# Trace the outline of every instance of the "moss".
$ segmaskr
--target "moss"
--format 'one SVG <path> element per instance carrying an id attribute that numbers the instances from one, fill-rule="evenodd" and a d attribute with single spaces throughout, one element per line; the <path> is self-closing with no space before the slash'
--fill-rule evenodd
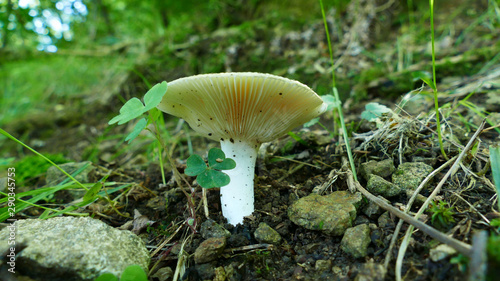
<path id="1" fill-rule="evenodd" d="M 51 165 L 50 163 L 38 156 L 34 155 L 30 155 L 25 157 L 17 162 L 14 166 L 16 170 L 16 181 L 25 185 L 29 185 L 25 181 L 33 179 L 46 172 Z M 70 161 L 61 154 L 45 154 L 44 156 L 52 161 L 57 164 L 66 163 Z"/>

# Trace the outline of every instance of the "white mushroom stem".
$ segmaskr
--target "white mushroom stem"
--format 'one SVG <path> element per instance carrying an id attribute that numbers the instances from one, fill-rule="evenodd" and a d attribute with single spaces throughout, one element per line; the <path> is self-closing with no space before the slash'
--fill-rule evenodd
<path id="1" fill-rule="evenodd" d="M 236 225 L 243 222 L 243 218 L 252 214 L 254 210 L 254 179 L 256 158 L 258 149 L 260 145 L 255 143 L 251 143 L 239 140 L 221 140 L 221 148 L 227 158 L 232 158 L 236 163 L 236 168 L 222 171 L 230 176 L 230 183 L 220 188 L 221 206 L 223 215 L 231 225 Z"/>

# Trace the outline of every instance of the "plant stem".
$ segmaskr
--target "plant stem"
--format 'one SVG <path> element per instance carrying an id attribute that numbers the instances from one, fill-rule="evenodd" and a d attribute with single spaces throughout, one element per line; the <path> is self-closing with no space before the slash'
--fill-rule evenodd
<path id="1" fill-rule="evenodd" d="M 440 119 L 439 107 L 438 98 L 436 78 L 435 59 L 435 46 L 434 23 L 433 17 L 434 13 L 434 0 L 429 0 L 430 6 L 430 14 L 431 36 L 432 59 L 433 82 L 433 85 L 432 85 L 434 97 L 435 110 L 436 116 L 436 121 L 438 137 L 441 152 L 444 158 L 448 161 L 448 158 L 444 150 L 441 128 Z"/>
<path id="2" fill-rule="evenodd" d="M 236 225 L 243 222 L 243 218 L 252 214 L 254 210 L 254 184 L 255 166 L 257 155 L 259 145 L 239 140 L 230 141 L 226 140 L 220 142 L 222 151 L 236 162 L 236 168 L 224 172 L 232 179 L 229 184 L 220 188 L 221 206 L 223 216 L 227 219 L 229 224 Z"/>
<path id="3" fill-rule="evenodd" d="M 346 150 L 348 155 L 350 166 L 355 180 L 358 181 L 355 166 L 354 161 L 349 142 L 349 137 L 348 139 L 347 131 L 344 120 L 342 112 L 341 103 L 339 97 L 338 92 L 336 87 L 334 87 L 333 90 L 335 98 L 338 101 L 337 106 L 337 110 L 339 113 L 339 117 L 344 137 L 344 141 L 346 146 Z"/>
<path id="4" fill-rule="evenodd" d="M 166 185 L 166 181 L 165 176 L 163 164 L 162 149 L 162 147 L 160 141 L 157 141 L 158 147 L 159 161 L 161 173 L 162 178 L 162 182 L 165 186 Z"/>
<path id="5" fill-rule="evenodd" d="M 322 0 L 319 0 L 322 14 L 325 31 L 327 39 L 328 46 L 329 50 L 330 58 L 330 62 L 332 66 L 333 67 L 334 65 L 333 55 L 331 41 L 329 34 L 329 31 L 327 23 L 326 17 Z M 336 80 L 335 73 L 334 69 L 332 69 L 332 87 L 335 88 L 336 88 Z"/>
<path id="6" fill-rule="evenodd" d="M 336 107 L 341 125 L 345 143 L 346 143 L 346 148 L 348 155 L 350 164 L 354 178 L 357 182 L 357 178 L 354 161 L 350 147 L 348 134 L 343 117 L 342 108 L 342 104 L 339 97 L 338 91 L 336 87 L 336 82 L 335 71 L 336 70 L 332 69 L 332 85 L 334 96 L 336 103 Z M 333 54 L 331 40 L 329 35 L 329 31 L 326 19 L 326 17 L 322 0 L 319 0 L 323 19 L 328 45 L 329 51 L 330 61 L 333 68 L 334 66 Z M 334 128 L 336 127 L 335 118 L 334 119 Z M 334 134 L 336 132 L 334 129 Z"/>
<path id="7" fill-rule="evenodd" d="M 19 140 L 2 129 L 0 129 L 0 133 L 5 136 L 17 143 L 23 146 L 43 159 L 48 162 L 59 170 L 65 175 L 72 180 L 78 185 L 85 190 L 88 191 L 89 189 L 65 171 L 59 166 L 49 159 L 40 153 L 30 147 Z"/>

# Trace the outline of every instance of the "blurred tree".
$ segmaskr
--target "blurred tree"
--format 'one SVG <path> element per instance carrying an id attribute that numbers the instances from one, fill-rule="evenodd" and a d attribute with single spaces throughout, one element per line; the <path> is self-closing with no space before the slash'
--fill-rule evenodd
<path id="1" fill-rule="evenodd" d="M 0 0 L 0 28 L 1 48 L 13 47 L 12 49 L 24 48 L 31 49 L 35 46 L 38 50 L 53 51 L 57 51 L 55 45 L 58 41 L 63 40 L 69 41 L 74 37 L 70 27 L 73 22 L 84 20 L 87 14 L 87 9 L 81 0 L 61 0 L 57 1 L 41 0 L 37 1 L 33 0 Z"/>

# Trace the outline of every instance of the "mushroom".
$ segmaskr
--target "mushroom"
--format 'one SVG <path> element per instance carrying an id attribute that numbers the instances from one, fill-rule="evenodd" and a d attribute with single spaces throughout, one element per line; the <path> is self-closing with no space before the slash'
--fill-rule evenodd
<path id="1" fill-rule="evenodd" d="M 318 116 L 326 110 L 327 106 L 317 94 L 307 86 L 297 81 L 273 75 L 249 72 L 233 73 L 205 74 L 181 78 L 168 83 L 168 89 L 161 102 L 156 108 L 169 114 L 182 118 L 196 131 L 209 138 L 220 142 L 222 151 L 236 162 L 235 169 L 224 171 L 230 176 L 230 183 L 220 188 L 221 206 L 223 215 L 232 226 L 243 222 L 244 217 L 252 214 L 254 210 L 254 174 L 257 152 L 262 143 L 271 141 L 283 135 L 292 129 Z"/>

